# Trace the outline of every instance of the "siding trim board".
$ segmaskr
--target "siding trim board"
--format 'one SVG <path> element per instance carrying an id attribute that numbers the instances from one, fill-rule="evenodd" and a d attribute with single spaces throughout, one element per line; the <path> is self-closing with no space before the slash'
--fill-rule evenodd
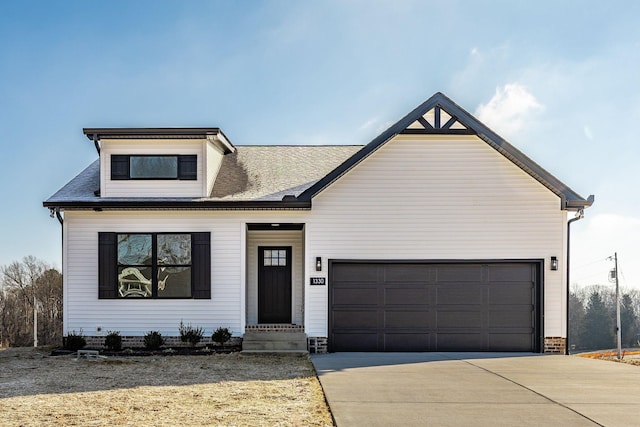
<path id="1" fill-rule="evenodd" d="M 329 336 L 328 351 L 526 351 L 541 352 L 544 348 L 544 261 L 540 259 L 470 260 L 367 260 L 329 259 L 329 289 L 328 318 Z M 422 280 L 388 277 L 378 266 L 395 266 L 424 267 Z M 512 302 L 527 296 L 528 291 L 508 276 L 517 268 L 526 273 L 530 267 L 532 287 L 530 319 L 525 304 Z M 345 285 L 351 278 L 335 278 L 336 268 L 359 265 L 363 267 L 352 287 Z M 335 300 L 338 281 L 341 291 L 351 292 L 358 302 L 354 305 L 342 305 Z M 473 274 L 459 276 L 455 279 L 447 279 L 445 272 L 439 273 L 438 268 L 459 267 L 459 271 L 470 270 Z M 349 310 L 355 310 L 359 318 L 368 317 L 362 324 L 345 326 Z M 477 292 L 473 302 L 468 301 L 469 291 Z M 452 300 L 441 303 L 447 293 Z M 492 313 L 496 315 L 496 324 L 492 324 Z M 472 327 L 462 325 L 473 321 Z M 519 306 L 526 311 L 513 310 Z M 478 281 L 478 270 L 483 277 Z M 499 278 L 502 268 L 505 276 Z M 379 271 L 370 271 L 373 266 Z M 494 309 L 505 307 L 504 311 Z M 375 322 L 376 328 L 370 326 Z"/>

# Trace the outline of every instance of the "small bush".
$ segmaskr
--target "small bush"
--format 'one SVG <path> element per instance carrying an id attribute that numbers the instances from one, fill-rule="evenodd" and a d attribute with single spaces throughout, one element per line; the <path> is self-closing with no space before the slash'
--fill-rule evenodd
<path id="1" fill-rule="evenodd" d="M 122 339 L 118 331 L 109 331 L 105 339 L 105 346 L 108 350 L 113 351 L 120 351 L 122 348 Z"/>
<path id="2" fill-rule="evenodd" d="M 157 350 L 164 345 L 164 340 L 160 332 L 156 331 L 149 331 L 144 337 L 144 344 L 146 349 L 151 350 Z"/>
<path id="3" fill-rule="evenodd" d="M 82 328 L 79 333 L 74 330 L 63 339 L 65 350 L 76 351 L 82 349 L 86 346 L 86 339 L 84 338 Z"/>
<path id="4" fill-rule="evenodd" d="M 211 338 L 213 342 L 215 342 L 223 346 L 226 342 L 230 340 L 232 334 L 231 333 L 229 329 L 225 327 L 218 327 L 213 333 Z"/>
<path id="5" fill-rule="evenodd" d="M 203 327 L 194 327 L 190 324 L 186 325 L 181 321 L 179 326 L 179 330 L 182 342 L 188 342 L 194 347 L 202 340 L 204 333 Z"/>

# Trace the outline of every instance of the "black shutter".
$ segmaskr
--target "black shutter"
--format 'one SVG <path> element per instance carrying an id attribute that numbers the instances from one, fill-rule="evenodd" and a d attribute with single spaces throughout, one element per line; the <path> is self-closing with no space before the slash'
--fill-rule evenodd
<path id="1" fill-rule="evenodd" d="M 193 299 L 211 299 L 211 238 L 209 232 L 192 233 L 192 261 L 193 295 Z"/>
<path id="2" fill-rule="evenodd" d="M 178 178 L 184 180 L 197 180 L 197 155 L 179 155 L 178 158 Z"/>
<path id="3" fill-rule="evenodd" d="M 116 233 L 106 232 L 99 232 L 98 265 L 98 281 L 98 294 L 100 299 L 108 299 L 117 298 L 117 256 Z"/>
<path id="4" fill-rule="evenodd" d="M 130 178 L 130 164 L 128 155 L 111 155 L 111 180 L 126 180 Z"/>

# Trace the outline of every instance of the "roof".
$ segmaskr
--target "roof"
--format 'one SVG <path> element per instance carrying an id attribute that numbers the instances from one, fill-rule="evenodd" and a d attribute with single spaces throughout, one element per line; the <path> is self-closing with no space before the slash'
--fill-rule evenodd
<path id="1" fill-rule="evenodd" d="M 472 135 L 476 135 L 562 199 L 562 209 L 577 210 L 591 206 L 594 200 L 593 195 L 585 199 L 505 140 L 443 94 L 439 92 L 428 99 L 373 140 L 362 149 L 301 194 L 298 199 L 302 201 L 310 201 L 313 197 L 396 136 L 402 134 Z"/>
<path id="2" fill-rule="evenodd" d="M 224 156 L 222 164 L 210 196 L 211 200 L 265 200 L 280 201 L 285 196 L 298 196 L 363 147 L 342 145 L 326 146 L 300 146 L 247 146 L 237 147 L 236 152 Z"/>
<path id="3" fill-rule="evenodd" d="M 287 208 L 297 209 L 310 207 L 310 203 L 297 201 L 297 196 L 306 190 L 356 152 L 360 150 L 362 146 L 335 145 L 331 146 L 300 146 L 237 146 L 235 152 L 225 155 L 211 194 L 205 198 L 178 197 L 164 198 L 113 198 L 99 197 L 100 182 L 99 159 L 93 163 L 52 196 L 44 202 L 44 207 L 81 208 L 135 208 L 139 207 L 154 208 L 168 207 L 224 209 Z"/>
<path id="4" fill-rule="evenodd" d="M 211 194 L 204 198 L 109 198 L 96 196 L 99 187 L 99 160 L 93 163 L 44 203 L 44 207 L 79 208 L 177 208 L 240 209 L 278 208 L 309 209 L 314 197 L 397 135 L 405 134 L 444 135 L 475 135 L 508 159 L 559 197 L 562 209 L 580 210 L 593 204 L 593 196 L 585 199 L 540 166 L 443 94 L 436 93 L 365 146 L 233 146 L 218 128 L 84 128 L 84 133 L 95 142 L 101 138 L 206 138 L 211 134 L 228 146 Z"/>

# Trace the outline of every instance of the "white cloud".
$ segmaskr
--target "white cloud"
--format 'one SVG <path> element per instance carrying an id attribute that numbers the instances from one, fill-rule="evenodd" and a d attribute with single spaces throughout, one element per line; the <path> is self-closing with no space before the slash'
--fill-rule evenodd
<path id="1" fill-rule="evenodd" d="M 482 104 L 476 109 L 475 116 L 484 123 L 497 132 L 505 136 L 512 136 L 524 128 L 528 120 L 535 113 L 542 110 L 544 108 L 537 100 L 523 85 L 516 83 L 510 83 L 501 88 L 498 87 L 495 94 L 487 104 Z"/>

